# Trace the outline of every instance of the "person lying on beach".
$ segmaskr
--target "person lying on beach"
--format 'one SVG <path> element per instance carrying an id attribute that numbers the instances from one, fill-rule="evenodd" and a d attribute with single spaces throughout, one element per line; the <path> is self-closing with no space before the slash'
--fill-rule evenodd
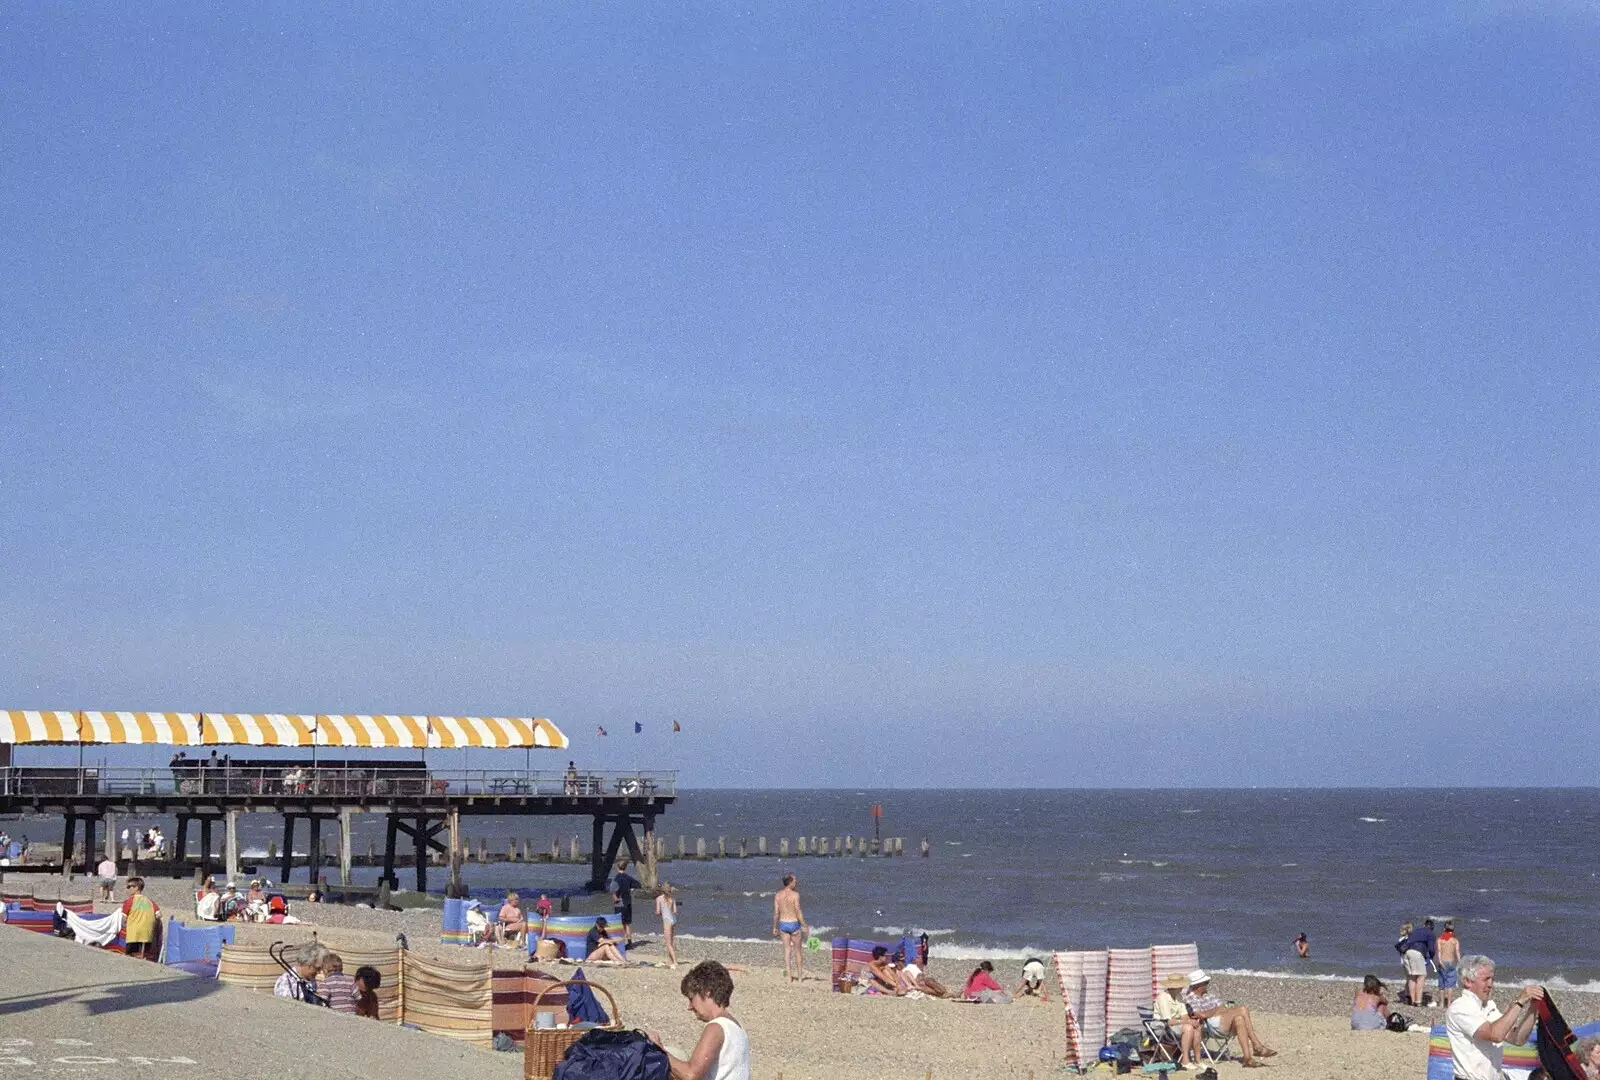
<path id="1" fill-rule="evenodd" d="M 984 959 L 969 977 L 965 985 L 962 996 L 964 1000 L 982 1003 L 1011 1003 L 1011 997 L 993 978 L 993 963 Z"/>
<path id="2" fill-rule="evenodd" d="M 874 947 L 866 972 L 869 977 L 867 992 L 900 996 L 902 992 L 897 974 L 888 956 L 888 950 L 885 946 L 879 945 Z"/>
<path id="3" fill-rule="evenodd" d="M 1028 996 L 1048 1000 L 1044 990 L 1045 969 L 1042 960 L 1030 957 L 1023 965 L 1021 980 L 1012 993 L 1014 997 Z"/>
<path id="4" fill-rule="evenodd" d="M 682 1059 L 668 1052 L 671 1080 L 750 1080 L 749 1044 L 746 1032 L 728 1011 L 734 984 L 727 968 L 713 960 L 705 960 L 695 965 L 681 980 L 680 991 L 687 1000 L 689 1011 L 706 1025 L 688 1059 Z M 647 1031 L 647 1037 L 659 1047 L 666 1049 L 659 1034 Z"/>
<path id="5" fill-rule="evenodd" d="M 1183 998 L 1192 1016 L 1203 1022 L 1212 1031 L 1220 1035 L 1232 1033 L 1239 1042 L 1244 1068 L 1265 1067 L 1257 1058 L 1275 1056 L 1277 1051 L 1265 1045 L 1255 1033 L 1251 1013 L 1246 1005 L 1225 1005 L 1221 999 L 1211 993 L 1211 979 L 1205 971 L 1197 968 L 1188 975 L 1190 988 Z"/>
<path id="6" fill-rule="evenodd" d="M 915 962 L 907 961 L 897 968 L 900 989 L 903 995 L 919 994 L 942 999 L 950 996 L 950 991 L 938 980 L 926 974 Z"/>
<path id="7" fill-rule="evenodd" d="M 601 915 L 586 936 L 585 953 L 585 961 L 609 961 L 621 964 L 627 962 L 609 937 L 607 919 Z"/>
<path id="8" fill-rule="evenodd" d="M 1183 1071 L 1188 1063 L 1200 1067 L 1202 1044 L 1202 1022 L 1189 1015 L 1188 1007 L 1183 1000 L 1183 992 L 1187 989 L 1188 981 L 1182 974 L 1167 975 L 1163 983 L 1163 992 L 1155 997 L 1152 1007 L 1153 1016 L 1164 1024 L 1172 1039 L 1178 1042 L 1177 1069 Z"/>
<path id="9" fill-rule="evenodd" d="M 1362 986 L 1356 993 L 1352 1007 L 1351 1030 L 1385 1030 L 1388 1016 L 1388 1002 L 1384 996 L 1385 986 L 1376 976 L 1369 974 L 1364 977 Z"/>

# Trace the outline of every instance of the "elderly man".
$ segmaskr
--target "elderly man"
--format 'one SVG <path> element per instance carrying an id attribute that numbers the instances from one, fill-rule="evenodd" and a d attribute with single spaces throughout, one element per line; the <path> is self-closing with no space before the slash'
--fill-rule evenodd
<path id="1" fill-rule="evenodd" d="M 1494 986 L 1494 963 L 1486 956 L 1474 955 L 1462 959 L 1459 968 L 1460 983 L 1465 991 L 1454 1000 L 1447 1011 L 1446 1024 L 1456 1080 L 1505 1080 L 1502 1065 L 1502 1043 L 1525 1045 L 1534 1027 L 1537 1016 L 1530 1001 L 1544 996 L 1542 988 L 1534 985 L 1524 985 L 1507 1013 L 1502 1013 L 1491 998 Z"/>
<path id="2" fill-rule="evenodd" d="M 1210 1033 L 1218 1035 L 1233 1034 L 1239 1042 L 1244 1068 L 1265 1067 L 1255 1058 L 1276 1056 L 1277 1051 L 1263 1044 L 1254 1031 L 1252 1018 L 1247 1005 L 1225 1005 L 1221 999 L 1210 992 L 1211 977 L 1203 970 L 1196 969 L 1188 975 L 1189 989 L 1184 995 L 1184 1001 L 1192 1017 L 1201 1022 Z"/>

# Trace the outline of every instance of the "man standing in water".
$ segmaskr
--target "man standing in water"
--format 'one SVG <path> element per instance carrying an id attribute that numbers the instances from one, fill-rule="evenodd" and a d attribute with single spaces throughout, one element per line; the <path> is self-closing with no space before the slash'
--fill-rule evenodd
<path id="1" fill-rule="evenodd" d="M 795 875 L 791 873 L 783 877 L 783 887 L 774 895 L 772 935 L 782 938 L 784 950 L 786 976 L 792 981 L 804 979 L 803 964 L 803 949 L 805 940 L 809 933 L 809 926 L 803 913 Z"/>

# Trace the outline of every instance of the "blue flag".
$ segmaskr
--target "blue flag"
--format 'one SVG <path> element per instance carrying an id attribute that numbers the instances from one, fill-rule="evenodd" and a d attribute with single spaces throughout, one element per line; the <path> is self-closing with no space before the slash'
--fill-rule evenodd
<path id="1" fill-rule="evenodd" d="M 642 724 L 636 721 L 634 724 L 634 729 L 635 733 L 642 733 Z"/>

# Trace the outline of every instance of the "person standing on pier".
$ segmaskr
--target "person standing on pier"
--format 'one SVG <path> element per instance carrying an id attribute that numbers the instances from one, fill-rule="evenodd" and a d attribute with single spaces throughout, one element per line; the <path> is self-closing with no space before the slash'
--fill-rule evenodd
<path id="1" fill-rule="evenodd" d="M 805 977 L 803 967 L 803 948 L 805 940 L 809 933 L 809 926 L 802 909 L 796 876 L 791 873 L 783 877 L 783 887 L 774 895 L 772 935 L 781 938 L 784 948 L 786 977 L 791 981 L 803 981 Z"/>

